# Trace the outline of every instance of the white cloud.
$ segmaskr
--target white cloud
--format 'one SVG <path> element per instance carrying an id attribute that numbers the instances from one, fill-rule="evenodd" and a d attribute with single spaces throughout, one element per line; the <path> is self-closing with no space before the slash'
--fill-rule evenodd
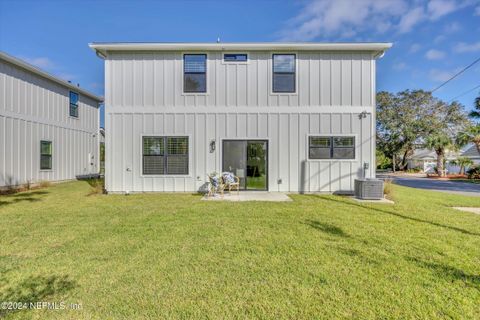
<path id="1" fill-rule="evenodd" d="M 77 78 L 77 76 L 73 74 L 63 71 L 64 69 L 47 57 L 32 57 L 20 56 L 22 60 L 24 60 L 29 63 L 33 65 L 62 79 L 67 80 L 73 80 Z"/>
<path id="2" fill-rule="evenodd" d="M 392 25 L 392 19 L 401 15 L 407 10 L 407 5 L 406 0 L 385 0 L 381 1 L 373 0 L 311 0 L 306 2 L 300 13 L 290 21 L 284 30 L 280 32 L 282 40 L 312 40 L 318 37 L 329 37 L 333 36 L 347 38 L 355 36 L 359 32 L 367 30 L 372 30 L 378 33 L 383 33 L 390 29 Z"/>
<path id="3" fill-rule="evenodd" d="M 25 60 L 29 63 L 39 68 L 44 69 L 50 69 L 54 67 L 54 64 L 49 58 L 45 57 L 36 57 L 32 58 L 24 57 L 23 60 Z"/>
<path id="4" fill-rule="evenodd" d="M 429 73 L 429 76 L 431 80 L 438 82 L 442 82 L 447 80 L 453 76 L 454 74 L 454 72 L 452 71 L 448 71 L 436 69 L 431 69 Z"/>
<path id="5" fill-rule="evenodd" d="M 446 25 L 445 25 L 444 29 L 444 33 L 452 34 L 453 33 L 460 31 L 462 29 L 461 25 L 457 22 L 453 22 Z"/>
<path id="6" fill-rule="evenodd" d="M 469 43 L 460 42 L 454 47 L 454 51 L 460 53 L 471 52 L 475 52 L 480 51 L 480 42 L 473 43 L 467 44 Z"/>
<path id="7" fill-rule="evenodd" d="M 445 57 L 445 53 L 442 51 L 434 49 L 431 49 L 426 52 L 425 57 L 430 60 L 440 60 L 444 58 Z"/>
<path id="8" fill-rule="evenodd" d="M 476 16 L 480 16 L 480 6 L 478 6 L 477 8 L 476 6 L 474 13 Z"/>
<path id="9" fill-rule="evenodd" d="M 394 63 L 392 67 L 394 70 L 401 71 L 406 69 L 407 68 L 407 64 L 403 62 L 397 62 L 395 63 Z"/>
<path id="10" fill-rule="evenodd" d="M 405 33 L 411 31 L 413 27 L 425 19 L 426 19 L 426 16 L 423 7 L 420 6 L 413 9 L 409 11 L 404 15 L 402 16 L 398 25 L 398 32 L 403 33 Z"/>
<path id="11" fill-rule="evenodd" d="M 441 35 L 439 35 L 434 38 L 433 42 L 436 44 L 437 44 L 444 41 L 446 38 L 443 34 Z"/>
<path id="12" fill-rule="evenodd" d="M 461 5 L 455 1 L 451 0 L 432 0 L 428 3 L 427 8 L 430 20 L 436 20 L 443 16 L 444 16 L 455 11 L 461 7 Z"/>
<path id="13" fill-rule="evenodd" d="M 417 43 L 415 43 L 411 45 L 409 51 L 409 53 L 414 53 L 418 52 L 421 48 L 422 46 L 419 44 Z"/>
<path id="14" fill-rule="evenodd" d="M 279 33 L 281 40 L 290 41 L 307 41 L 319 38 L 326 39 L 332 38 L 337 39 L 351 39 L 356 38 L 364 31 L 373 36 L 389 32 L 406 33 L 411 31 L 421 23 L 437 20 L 464 7 L 474 5 L 479 2 L 472 0 L 415 0 L 411 1 L 405 0 L 304 0 L 301 11 L 289 21 Z M 445 32 L 453 32 L 460 27 L 457 23 L 452 23 Z"/>
<path id="15" fill-rule="evenodd" d="M 461 70 L 463 68 L 455 68 L 457 69 L 449 70 L 435 69 L 431 69 L 429 72 L 429 78 L 433 81 L 438 82 L 442 82 L 446 81 Z"/>

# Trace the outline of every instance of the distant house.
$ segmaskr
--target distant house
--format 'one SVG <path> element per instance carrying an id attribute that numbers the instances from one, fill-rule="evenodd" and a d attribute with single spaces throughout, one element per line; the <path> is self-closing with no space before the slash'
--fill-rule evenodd
<path id="1" fill-rule="evenodd" d="M 476 165 L 480 164 L 480 154 L 477 149 L 475 145 L 469 145 L 461 154 L 461 156 L 470 158 Z"/>
<path id="2" fill-rule="evenodd" d="M 434 173 L 437 165 L 437 156 L 435 151 L 430 149 L 417 149 L 411 157 L 407 161 L 407 169 L 418 169 L 423 172 L 428 173 Z M 458 173 L 460 169 L 458 166 L 452 165 L 451 166 L 450 161 L 457 159 L 461 152 L 447 151 L 445 156 L 446 164 L 445 168 L 448 173 Z"/>
<path id="3" fill-rule="evenodd" d="M 376 62 L 392 44 L 388 43 L 94 43 L 89 45 L 105 62 L 105 113 L 106 147 L 105 186 L 108 192 L 193 191 L 202 190 L 208 181 L 207 173 L 229 171 L 240 177 L 240 189 L 300 192 L 352 192 L 355 177 L 375 178 L 375 122 Z"/>
<path id="4" fill-rule="evenodd" d="M 99 105 L 101 98 L 68 82 L 55 77 L 21 60 L 0 51 L 0 188 L 38 182 L 42 180 L 55 181 L 74 179 L 78 176 L 99 173 Z"/>

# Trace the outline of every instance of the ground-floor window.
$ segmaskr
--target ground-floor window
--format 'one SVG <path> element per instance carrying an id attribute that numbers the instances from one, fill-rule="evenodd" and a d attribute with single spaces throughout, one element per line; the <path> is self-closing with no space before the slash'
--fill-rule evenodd
<path id="1" fill-rule="evenodd" d="M 187 175 L 188 171 L 189 155 L 188 156 L 189 141 L 188 137 L 178 136 L 145 136 L 143 139 L 143 175 Z"/>
<path id="2" fill-rule="evenodd" d="M 355 159 L 355 136 L 309 136 L 309 159 Z"/>
<path id="3" fill-rule="evenodd" d="M 52 168 L 52 142 L 50 141 L 41 141 L 40 144 L 40 169 L 43 170 L 51 170 Z"/>

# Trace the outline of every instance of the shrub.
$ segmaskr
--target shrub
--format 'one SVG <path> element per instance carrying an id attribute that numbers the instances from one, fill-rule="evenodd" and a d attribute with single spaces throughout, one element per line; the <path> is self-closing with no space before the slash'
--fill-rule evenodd
<path id="1" fill-rule="evenodd" d="M 392 161 L 390 158 L 386 157 L 384 153 L 380 150 L 377 149 L 376 152 L 376 159 L 377 169 L 384 169 L 391 168 L 392 166 Z"/>
<path id="2" fill-rule="evenodd" d="M 480 165 L 476 165 L 467 170 L 467 175 L 469 179 L 480 179 Z"/>
<path id="3" fill-rule="evenodd" d="M 391 179 L 385 179 L 384 182 L 384 194 L 386 198 L 392 200 L 393 196 L 393 180 Z"/>
<path id="4" fill-rule="evenodd" d="M 86 179 L 87 183 L 90 185 L 91 189 L 89 195 L 99 194 L 103 194 L 105 189 L 104 188 L 104 179 L 101 179 L 94 178 L 90 179 Z"/>

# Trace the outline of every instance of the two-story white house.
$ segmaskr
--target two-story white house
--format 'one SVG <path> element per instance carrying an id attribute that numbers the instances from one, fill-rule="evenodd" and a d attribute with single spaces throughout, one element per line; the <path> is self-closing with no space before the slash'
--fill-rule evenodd
<path id="1" fill-rule="evenodd" d="M 105 62 L 106 189 L 110 192 L 197 191 L 205 187 L 208 173 L 229 171 L 241 178 L 241 189 L 295 192 L 352 192 L 355 177 L 375 177 L 375 63 L 392 44 L 386 43 L 93 43 L 89 45 Z"/>
<path id="2" fill-rule="evenodd" d="M 91 175 L 99 172 L 99 105 L 101 98 L 73 84 L 58 78 L 26 62 L 0 51 L 0 189 L 43 181 L 58 181 L 75 179 L 79 176 Z"/>

